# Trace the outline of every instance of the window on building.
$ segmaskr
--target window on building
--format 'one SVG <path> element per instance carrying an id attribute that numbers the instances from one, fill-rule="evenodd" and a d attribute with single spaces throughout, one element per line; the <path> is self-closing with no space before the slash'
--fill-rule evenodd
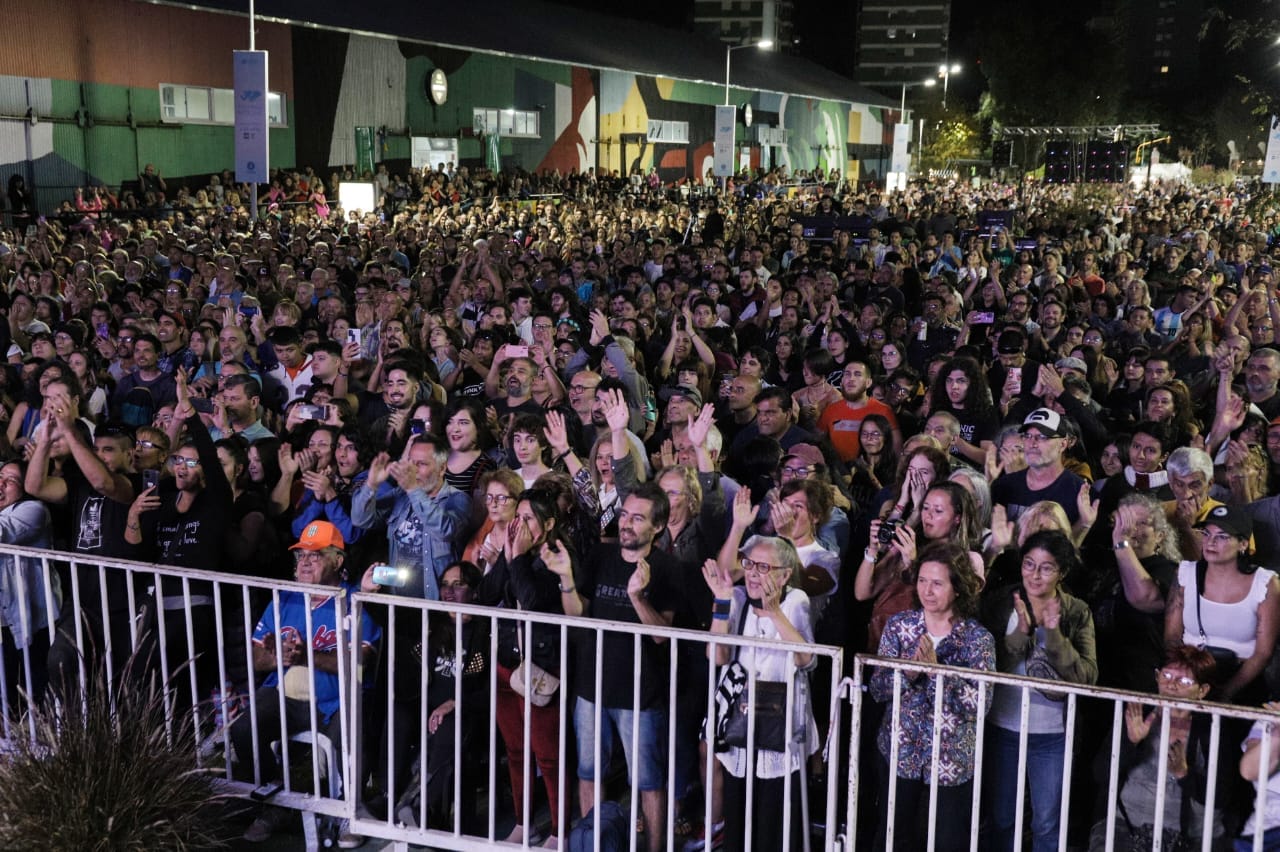
<path id="1" fill-rule="evenodd" d="M 486 133 L 497 132 L 499 136 L 522 138 L 540 138 L 540 111 L 534 110 L 475 108 L 473 112 L 473 126 L 475 130 Z"/>
<path id="2" fill-rule="evenodd" d="M 235 90 L 174 84 L 160 84 L 161 120 L 168 123 L 178 123 L 234 125 Z M 268 119 L 271 126 L 276 127 L 288 126 L 284 95 L 276 92 L 268 92 Z"/>

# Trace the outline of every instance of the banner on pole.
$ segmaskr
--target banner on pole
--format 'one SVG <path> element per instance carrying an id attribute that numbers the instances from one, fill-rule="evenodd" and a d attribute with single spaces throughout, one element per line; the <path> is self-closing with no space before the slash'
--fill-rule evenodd
<path id="1" fill-rule="evenodd" d="M 733 174 L 734 164 L 734 148 L 736 125 L 736 107 L 732 105 L 715 106 L 715 131 L 713 145 L 713 169 L 716 177 L 727 178 Z"/>
<path id="2" fill-rule="evenodd" d="M 268 56 L 266 51 L 233 51 L 234 115 L 236 182 L 266 183 L 269 170 Z"/>
<path id="3" fill-rule="evenodd" d="M 1272 116 L 1263 169 L 1263 182 L 1280 185 L 1280 116 Z"/>

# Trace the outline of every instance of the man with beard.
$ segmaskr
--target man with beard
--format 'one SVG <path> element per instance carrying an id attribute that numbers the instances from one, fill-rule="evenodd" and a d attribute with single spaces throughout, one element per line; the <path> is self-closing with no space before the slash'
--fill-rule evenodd
<path id="1" fill-rule="evenodd" d="M 1280 381 L 1280 352 L 1269 347 L 1264 347 L 1253 352 L 1245 363 L 1244 371 L 1246 388 L 1250 402 L 1261 410 L 1268 421 L 1280 416 L 1280 393 L 1277 393 L 1277 386 Z"/>
<path id="2" fill-rule="evenodd" d="M 140 334 L 133 340 L 133 358 L 136 369 L 118 383 L 112 399 L 113 416 L 135 425 L 149 424 L 151 414 L 166 405 L 174 403 L 177 398 L 174 377 L 160 370 L 158 364 L 161 345 L 155 336 L 148 334 Z M 139 421 L 134 416 L 125 416 L 126 400 L 131 410 L 145 411 L 145 421 Z"/>
<path id="3" fill-rule="evenodd" d="M 660 639 L 641 641 L 638 672 L 630 635 L 611 631 L 604 636 L 603 659 L 609 661 L 596 688 L 596 637 L 589 632 L 576 637 L 574 728 L 578 745 L 579 804 L 583 814 L 593 809 L 597 779 L 607 777 L 614 733 L 621 739 L 630 777 L 636 777 L 649 852 L 663 849 L 665 837 L 667 742 L 667 692 L 669 651 Z M 678 598 L 673 583 L 677 566 L 667 554 L 652 545 L 665 528 L 669 512 L 668 495 L 655 483 L 644 483 L 627 496 L 618 514 L 618 542 L 598 545 L 578 567 L 577 588 L 592 619 L 667 627 L 673 623 Z M 623 403 L 607 409 L 616 457 L 625 454 L 628 408 Z M 632 711 L 633 689 L 639 683 L 640 710 Z M 633 728 L 639 725 L 638 752 L 633 752 Z M 600 726 L 596 728 L 597 701 Z M 595 766 L 598 753 L 602 766 Z"/>
<path id="4" fill-rule="evenodd" d="M 421 369 L 409 359 L 398 359 L 389 365 L 381 387 L 381 397 L 366 396 L 366 403 L 361 412 L 361 421 L 370 423 L 369 434 L 377 441 L 386 440 L 387 451 L 397 456 L 404 447 L 407 430 L 404 428 L 417 402 L 422 379 Z"/>
<path id="5" fill-rule="evenodd" d="M 187 330 L 185 320 L 180 314 L 163 310 L 157 317 L 156 335 L 161 344 L 159 366 L 162 371 L 171 374 L 180 368 L 190 377 L 199 364 L 199 359 L 187 346 Z"/>
<path id="6" fill-rule="evenodd" d="M 539 368 L 532 358 L 512 353 L 519 347 L 504 345 L 493 359 L 485 387 L 497 391 L 499 375 L 504 368 L 507 374 L 502 385 L 506 392 L 505 396 L 494 394 L 487 404 L 497 409 L 500 419 L 519 414 L 543 414 L 542 407 L 532 398 L 532 384 Z"/>
<path id="7" fill-rule="evenodd" d="M 227 375 L 222 390 L 215 402 L 215 426 L 209 431 L 214 441 L 237 434 L 250 443 L 273 436 L 272 432 L 264 426 L 258 416 L 261 393 L 260 384 L 249 375 Z"/>

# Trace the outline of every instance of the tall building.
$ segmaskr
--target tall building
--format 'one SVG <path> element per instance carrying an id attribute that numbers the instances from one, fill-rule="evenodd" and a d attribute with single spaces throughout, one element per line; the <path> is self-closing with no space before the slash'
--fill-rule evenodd
<path id="1" fill-rule="evenodd" d="M 948 61 L 951 4 L 950 0 L 861 0 L 857 22 L 856 67 L 855 78 L 864 85 L 878 89 L 887 94 L 896 94 L 903 84 L 917 84 L 925 78 L 936 74 L 939 65 Z"/>
<path id="2" fill-rule="evenodd" d="M 792 43 L 794 29 L 792 0 L 694 0 L 694 29 L 701 34 L 732 44 L 739 44 L 769 39 L 777 46 L 785 47 Z"/>
<path id="3" fill-rule="evenodd" d="M 1204 12 L 1203 0 L 1128 0 L 1120 4 L 1119 14 L 1124 27 L 1125 41 L 1126 76 L 1131 90 L 1151 92 L 1160 96 L 1176 95 L 1199 80 L 1200 39 L 1199 32 Z"/>

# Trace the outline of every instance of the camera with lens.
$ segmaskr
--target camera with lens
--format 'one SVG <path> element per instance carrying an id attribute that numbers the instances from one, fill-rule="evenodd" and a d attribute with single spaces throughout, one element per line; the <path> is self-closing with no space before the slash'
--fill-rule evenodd
<path id="1" fill-rule="evenodd" d="M 894 541 L 897 530 L 902 523 L 902 520 L 890 519 L 886 519 L 881 522 L 876 539 L 881 547 L 885 547 L 889 545 Z"/>

